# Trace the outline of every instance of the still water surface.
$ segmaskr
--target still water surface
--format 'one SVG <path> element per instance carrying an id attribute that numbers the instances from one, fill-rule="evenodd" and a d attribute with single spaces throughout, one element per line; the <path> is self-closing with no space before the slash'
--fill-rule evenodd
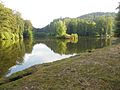
<path id="1" fill-rule="evenodd" d="M 1 41 L 0 44 L 0 78 L 5 76 L 9 76 L 14 73 L 25 69 L 30 67 L 34 65 L 50 62 L 52 62 L 58 60 L 59 60 L 73 56 L 77 54 L 85 52 L 89 50 L 100 48 L 107 46 L 108 46 L 119 43 L 120 41 L 119 39 L 115 38 L 104 39 L 102 38 L 81 38 L 77 41 L 63 40 L 53 39 L 49 39 L 48 38 L 44 39 L 28 40 L 27 40 L 15 42 L 15 43 L 8 41 Z"/>

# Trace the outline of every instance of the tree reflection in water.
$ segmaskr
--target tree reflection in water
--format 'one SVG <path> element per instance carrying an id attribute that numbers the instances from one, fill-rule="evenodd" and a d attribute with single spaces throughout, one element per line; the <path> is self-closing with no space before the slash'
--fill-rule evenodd
<path id="1" fill-rule="evenodd" d="M 31 66 L 32 65 L 35 65 L 37 60 L 32 60 L 32 59 L 36 59 L 31 55 L 34 53 L 33 50 L 33 46 L 39 45 L 39 43 L 42 43 L 41 47 L 43 45 L 47 46 L 46 47 L 46 48 L 47 49 L 43 48 L 42 51 L 38 51 L 42 53 L 45 55 L 43 50 L 48 50 L 47 53 L 49 50 L 49 55 L 54 55 L 54 58 L 57 60 L 64 57 L 64 59 L 67 55 L 69 56 L 74 54 L 78 54 L 83 52 L 92 50 L 93 49 L 101 48 L 107 46 L 109 46 L 116 43 L 119 43 L 120 41 L 119 39 L 111 38 L 93 38 L 85 37 L 83 38 L 79 38 L 79 40 L 73 41 L 69 40 L 53 39 L 48 38 L 32 40 L 32 39 L 22 41 L 19 40 L 15 42 L 11 41 L 0 41 L 0 78 L 6 75 L 6 73 L 9 73 L 11 69 L 10 68 L 12 67 L 20 64 L 21 65 L 25 63 L 29 64 L 30 62 L 31 59 L 32 62 Z M 41 61 L 45 63 L 51 60 L 44 60 L 44 58 L 38 54 L 40 56 L 37 59 L 40 61 L 36 63 L 38 64 L 41 63 L 40 58 L 43 58 L 44 61 Z M 28 55 L 32 57 L 30 57 L 29 62 L 29 63 L 25 62 L 25 55 Z M 56 60 L 52 60 L 50 61 L 55 61 Z M 45 56 L 44 57 L 48 57 L 46 56 Z M 51 56 L 50 58 L 52 58 Z M 56 56 L 58 57 L 55 57 Z"/>
<path id="2" fill-rule="evenodd" d="M 11 67 L 17 64 L 21 64 L 23 62 L 23 58 L 26 52 L 29 53 L 32 51 L 32 46 L 33 48 L 32 44 L 32 40 L 27 40 L 23 42 L 21 39 L 21 41 L 19 40 L 15 42 L 11 41 L 5 41 L 7 40 L 3 41 L 0 41 L 0 77 L 4 76 L 6 74 L 10 67 Z"/>

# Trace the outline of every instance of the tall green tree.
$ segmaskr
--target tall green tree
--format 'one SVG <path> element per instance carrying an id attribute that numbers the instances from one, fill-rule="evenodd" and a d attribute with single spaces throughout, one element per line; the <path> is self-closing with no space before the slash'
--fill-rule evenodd
<path id="1" fill-rule="evenodd" d="M 23 39 L 23 34 L 27 36 L 32 36 L 32 31 L 31 33 L 32 29 L 31 31 L 32 28 L 32 25 L 30 21 L 24 21 L 22 17 L 21 19 L 21 14 L 19 12 L 13 11 L 13 10 L 6 7 L 1 3 L 0 4 L 0 40 L 12 40 Z"/>
<path id="2" fill-rule="evenodd" d="M 57 20 L 53 20 L 55 21 L 51 22 L 50 27 L 50 33 L 55 36 L 58 37 L 60 37 L 67 34 L 66 33 L 67 28 L 64 21 L 63 21 L 59 19 Z"/>
<path id="3" fill-rule="evenodd" d="M 30 20 L 24 20 L 24 28 L 23 37 L 26 38 L 32 38 L 33 37 L 32 32 L 33 27 L 32 26 L 32 22 L 31 24 Z"/>
<path id="4" fill-rule="evenodd" d="M 77 19 L 71 19 L 68 25 L 67 29 L 67 33 L 70 34 L 75 33 L 73 34 L 77 33 L 77 23 L 78 25 Z"/>
<path id="5" fill-rule="evenodd" d="M 120 36 L 120 3 L 119 1 L 119 6 L 116 8 L 119 10 L 117 14 L 117 16 L 115 20 L 116 20 L 116 27 L 115 34 L 116 36 Z"/>
<path id="6" fill-rule="evenodd" d="M 67 28 L 66 27 L 65 23 L 61 20 L 60 20 L 56 22 L 56 27 L 55 25 L 56 31 L 56 36 L 59 36 L 57 37 L 65 35 L 66 33 Z"/>

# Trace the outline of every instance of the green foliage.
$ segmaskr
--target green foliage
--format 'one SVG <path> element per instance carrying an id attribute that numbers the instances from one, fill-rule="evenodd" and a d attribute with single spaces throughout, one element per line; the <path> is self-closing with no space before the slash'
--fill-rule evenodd
<path id="1" fill-rule="evenodd" d="M 67 29 L 65 24 L 66 23 L 59 19 L 57 20 L 53 20 L 55 21 L 51 22 L 50 27 L 50 34 L 56 36 L 56 37 L 60 37 L 66 34 L 66 31 Z"/>
<path id="2" fill-rule="evenodd" d="M 120 4 L 117 9 L 119 9 L 119 12 L 118 10 L 117 16 L 115 20 L 116 20 L 116 25 L 115 36 L 120 36 Z"/>
<path id="3" fill-rule="evenodd" d="M 95 36 L 95 27 L 96 23 L 92 21 L 88 20 L 80 19 L 78 19 L 77 35 L 78 34 L 80 36 Z"/>
<path id="4" fill-rule="evenodd" d="M 71 19 L 67 25 L 67 33 L 69 34 L 73 33 L 77 33 L 77 28 L 78 22 L 77 24 L 77 19 Z M 67 20 L 66 19 L 66 21 L 67 21 Z"/>
<path id="5" fill-rule="evenodd" d="M 114 17 L 110 17 L 102 16 L 101 17 L 97 17 L 93 19 L 95 20 L 91 19 L 92 20 L 88 19 L 74 18 L 67 18 L 52 20 L 54 21 L 49 24 L 51 25 L 48 25 L 40 30 L 37 30 L 37 34 L 39 32 L 43 32 L 48 34 L 49 35 L 55 36 L 59 37 L 66 36 L 66 34 L 78 34 L 80 36 L 112 36 L 113 32 L 112 33 L 113 29 L 114 21 Z"/>
<path id="6" fill-rule="evenodd" d="M 40 38 L 38 37 L 44 38 L 48 36 L 45 32 L 38 32 L 38 33 L 35 31 L 33 32 L 34 38 Z"/>
<path id="7" fill-rule="evenodd" d="M 98 34 L 100 36 L 109 36 L 107 35 L 111 36 L 112 34 L 113 20 L 113 18 L 111 17 L 100 17 L 95 20 L 96 24 L 97 35 Z"/>
<path id="8" fill-rule="evenodd" d="M 66 31 L 67 29 L 64 22 L 60 20 L 56 23 L 55 29 L 56 27 L 56 36 L 62 36 L 66 34 Z"/>
<path id="9" fill-rule="evenodd" d="M 24 33 L 23 34 L 24 38 L 32 38 L 33 37 L 32 32 L 32 23 L 28 20 L 24 20 Z"/>
<path id="10" fill-rule="evenodd" d="M 86 19 L 93 20 L 102 16 L 105 17 L 115 17 L 116 15 L 116 13 L 112 12 L 105 12 L 107 13 L 103 12 L 94 12 L 96 13 L 91 13 L 83 15 L 77 18 Z"/>
<path id="11" fill-rule="evenodd" d="M 10 40 L 23 39 L 23 32 L 26 32 L 26 27 L 25 28 L 26 24 L 26 20 L 25 22 L 21 17 L 21 14 L 18 12 L 12 10 L 6 7 L 2 4 L 0 2 L 0 39 L 5 40 Z M 33 32 L 27 32 L 27 33 L 31 34 Z M 27 28 L 31 30 L 31 28 L 27 27 Z M 31 26 L 33 25 L 31 24 L 30 24 Z"/>
<path id="12" fill-rule="evenodd" d="M 71 36 L 71 40 L 75 41 L 78 40 L 78 35 L 76 34 L 72 34 Z"/>

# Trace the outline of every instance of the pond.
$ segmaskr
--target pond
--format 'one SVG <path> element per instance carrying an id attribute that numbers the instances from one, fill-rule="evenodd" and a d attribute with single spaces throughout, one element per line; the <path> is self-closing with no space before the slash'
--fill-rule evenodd
<path id="1" fill-rule="evenodd" d="M 15 42 L 11 41 L 0 41 L 0 78 L 3 77 L 9 76 L 14 73 L 25 69 L 30 67 L 34 65 L 50 62 L 57 61 L 55 60 L 60 60 L 66 58 L 82 53 L 93 49 L 102 48 L 108 46 L 112 46 L 110 45 L 116 44 L 120 42 L 120 40 L 116 38 L 91 38 L 85 37 L 83 38 L 79 38 L 79 40 L 77 41 L 64 40 L 54 39 L 47 38 L 43 39 L 28 40 L 20 41 L 19 40 Z"/>

